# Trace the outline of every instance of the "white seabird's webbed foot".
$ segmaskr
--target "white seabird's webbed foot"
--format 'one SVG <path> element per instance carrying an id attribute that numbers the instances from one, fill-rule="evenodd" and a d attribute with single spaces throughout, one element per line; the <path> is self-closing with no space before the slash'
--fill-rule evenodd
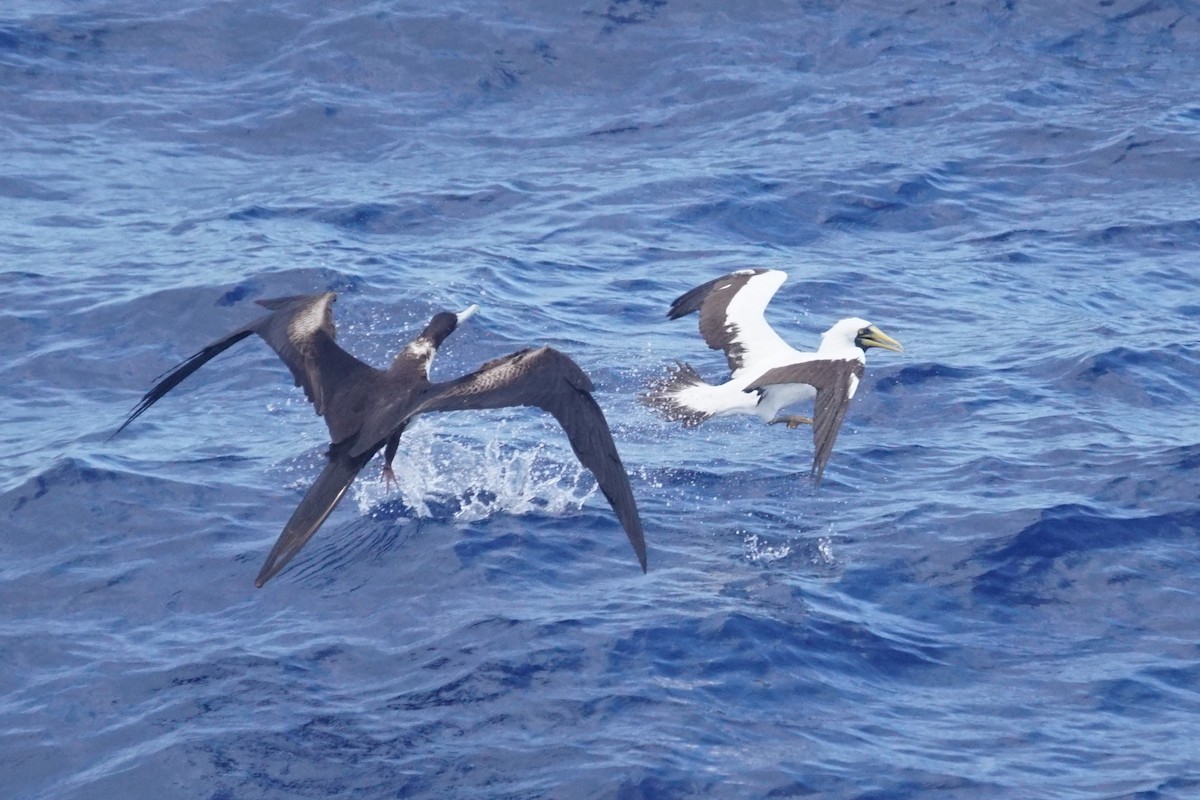
<path id="1" fill-rule="evenodd" d="M 795 429 L 802 424 L 813 424 L 813 420 L 808 417 L 797 415 L 781 415 L 769 421 L 769 424 L 776 424 L 785 423 L 789 429 Z"/>

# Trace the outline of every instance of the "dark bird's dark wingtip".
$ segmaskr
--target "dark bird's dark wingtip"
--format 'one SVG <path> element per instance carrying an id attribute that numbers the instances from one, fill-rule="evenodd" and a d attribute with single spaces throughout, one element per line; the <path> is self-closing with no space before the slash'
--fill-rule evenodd
<path id="1" fill-rule="evenodd" d="M 824 466 L 814 465 L 810 471 L 810 475 L 812 479 L 814 490 L 819 488 L 823 478 Z"/>
<path id="2" fill-rule="evenodd" d="M 289 531 L 286 529 L 263 564 L 254 580 L 255 588 L 261 588 L 283 570 L 300 548 L 291 549 L 288 553 L 283 547 Z"/>
<path id="3" fill-rule="evenodd" d="M 261 568 L 254 581 L 255 588 L 261 588 L 284 569 L 290 562 L 311 535 L 303 536 L 299 546 L 295 546 L 294 538 L 290 538 L 287 534 L 291 533 L 295 538 L 295 533 L 286 529 L 283 533 Z"/>
<path id="4" fill-rule="evenodd" d="M 626 528 L 626 534 L 634 550 L 643 574 L 647 573 L 648 569 L 647 550 L 644 535 L 640 525 L 640 520 L 638 520 L 634 529 Z M 636 509 L 632 512 L 636 515 Z"/>
<path id="5" fill-rule="evenodd" d="M 341 500 L 352 482 L 362 468 L 374 455 L 379 447 L 375 447 L 357 456 L 348 455 L 345 449 L 331 450 L 328 463 L 310 487 L 280 534 L 255 580 L 255 587 L 260 588 L 288 565 L 320 528 Z"/>
<path id="6" fill-rule="evenodd" d="M 110 442 L 115 438 L 146 410 L 147 410 L 154 400 L 147 401 L 150 397 L 152 393 L 148 393 L 139 403 L 120 425 L 105 440 L 106 443 Z"/>
<path id="7" fill-rule="evenodd" d="M 290 556 L 281 560 L 276 558 L 276 553 L 272 552 L 260 570 L 254 581 L 255 588 L 261 588 L 277 574 L 290 560 Z"/>

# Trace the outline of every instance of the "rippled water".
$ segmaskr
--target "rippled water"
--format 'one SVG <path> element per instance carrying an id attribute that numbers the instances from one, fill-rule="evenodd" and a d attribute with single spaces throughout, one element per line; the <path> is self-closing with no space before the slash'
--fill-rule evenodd
<path id="1" fill-rule="evenodd" d="M 1175 798 L 1200 792 L 1200 656 L 1198 254 L 1200 250 L 1200 19 L 1192 2 L 762 3 L 405 4 L 68 2 L 56 0 L 0 10 L 0 275 L 6 301 L 0 315 L 0 637 L 0 761 L 11 798 L 543 797 Z M 528 410 L 422 419 L 406 435 L 392 492 L 372 469 L 292 566 L 260 591 L 252 578 L 321 461 L 325 431 L 270 351 L 254 340 L 222 356 L 114 440 L 107 438 L 157 374 L 255 315 L 254 298 L 336 289 L 340 341 L 380 365 L 437 310 L 479 302 L 483 310 L 447 341 L 433 372 L 444 378 L 526 345 L 551 344 L 572 354 L 594 378 L 642 507 L 651 571 L 642 576 L 619 526 L 552 421 Z M 800 348 L 841 316 L 863 315 L 905 343 L 905 354 L 873 353 L 820 490 L 809 483 L 810 436 L 741 417 L 684 431 L 638 406 L 635 394 L 677 357 L 717 379 L 724 359 L 705 348 L 692 319 L 666 321 L 667 304 L 689 287 L 746 265 L 788 270 L 769 319 Z"/>

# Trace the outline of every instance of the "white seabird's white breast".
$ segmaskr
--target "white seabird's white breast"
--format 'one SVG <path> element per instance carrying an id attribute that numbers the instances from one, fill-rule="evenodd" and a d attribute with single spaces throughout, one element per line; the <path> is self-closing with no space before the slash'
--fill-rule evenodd
<path id="1" fill-rule="evenodd" d="M 852 399 L 860 383 L 859 378 L 853 373 L 848 374 L 848 383 L 847 400 Z"/>
<path id="2" fill-rule="evenodd" d="M 805 401 L 812 400 L 816 394 L 815 388 L 806 384 L 777 384 L 766 387 L 763 391 L 761 400 L 753 412 L 766 423 L 772 420 L 786 407 Z"/>

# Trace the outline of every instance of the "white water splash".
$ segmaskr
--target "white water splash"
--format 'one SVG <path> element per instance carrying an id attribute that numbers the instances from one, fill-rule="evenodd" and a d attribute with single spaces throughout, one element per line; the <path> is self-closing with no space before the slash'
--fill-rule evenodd
<path id="1" fill-rule="evenodd" d="M 448 506 L 457 522 L 472 522 L 498 513 L 523 514 L 532 512 L 559 515 L 578 512 L 597 488 L 593 476 L 567 452 L 541 444 L 519 449 L 508 444 L 509 437 L 501 434 L 505 423 L 497 427 L 496 436 L 481 446 L 476 440 L 457 440 L 418 422 L 406 431 L 393 465 L 397 483 L 388 488 L 378 471 L 381 461 L 368 466 L 355 484 L 354 497 L 361 512 L 366 513 L 384 501 L 401 500 L 416 516 L 426 518 L 444 515 Z"/>
<path id="2" fill-rule="evenodd" d="M 768 564 L 791 556 L 794 551 L 793 544 L 786 542 L 779 544 L 771 544 L 755 533 L 743 532 L 747 558 L 750 562 Z M 829 537 L 820 537 L 813 542 L 802 545 L 799 552 L 808 552 L 810 563 L 819 566 L 834 565 L 837 561 L 833 548 L 833 540 Z"/>
<path id="3" fill-rule="evenodd" d="M 744 542 L 748 560 L 754 563 L 769 563 L 787 557 L 791 552 L 790 544 L 771 545 L 767 543 L 754 533 L 745 534 Z"/>
<path id="4" fill-rule="evenodd" d="M 816 548 L 816 552 L 811 561 L 815 564 L 821 564 L 830 565 L 835 563 L 836 559 L 833 550 L 833 543 L 831 538 L 827 537 L 822 537 L 817 540 Z"/>

